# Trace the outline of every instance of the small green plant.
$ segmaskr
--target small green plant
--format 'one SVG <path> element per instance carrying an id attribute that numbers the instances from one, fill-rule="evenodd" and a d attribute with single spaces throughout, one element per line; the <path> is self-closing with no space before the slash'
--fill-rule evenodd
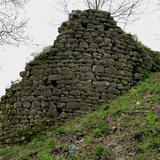
<path id="1" fill-rule="evenodd" d="M 157 149 L 157 152 L 159 147 L 160 149 L 160 137 L 157 137 L 153 139 L 150 141 L 150 148 L 155 149 Z"/>
<path id="2" fill-rule="evenodd" d="M 155 124 L 157 117 L 152 113 L 148 113 L 146 117 L 146 119 L 147 123 L 151 124 Z"/>
<path id="3" fill-rule="evenodd" d="M 34 58 L 35 58 L 41 55 L 42 54 L 44 54 L 50 51 L 51 50 L 51 46 L 50 45 L 48 46 L 43 48 L 43 51 L 39 53 L 38 52 L 34 52 L 30 55 Z"/>
<path id="4" fill-rule="evenodd" d="M 149 77 L 150 75 L 150 73 L 146 70 L 141 70 L 141 75 L 143 78 L 144 79 Z"/>
<path id="5" fill-rule="evenodd" d="M 43 48 L 43 54 L 49 52 L 50 51 L 52 46 L 50 45 L 48 46 Z"/>
<path id="6" fill-rule="evenodd" d="M 11 152 L 11 149 L 5 148 L 3 149 L 1 149 L 0 152 L 0 156 L 6 155 L 7 154 Z"/>
<path id="7" fill-rule="evenodd" d="M 91 143 L 93 141 L 93 137 L 91 135 L 87 135 L 84 137 L 84 141 L 87 143 Z"/>
<path id="8" fill-rule="evenodd" d="M 0 156 L 6 155 L 7 154 L 13 151 L 11 150 L 13 149 L 7 148 L 3 148 L 5 149 L 1 149 L 0 152 Z"/>
<path id="9" fill-rule="evenodd" d="M 150 48 L 146 46 L 140 41 L 139 40 L 136 34 L 135 34 L 133 35 L 132 36 L 132 40 L 135 45 L 137 48 L 137 49 L 141 50 L 145 48 L 146 49 L 150 50 Z"/>
<path id="10" fill-rule="evenodd" d="M 138 145 L 137 149 L 137 153 L 140 154 L 144 154 L 149 146 L 149 143 L 145 143 L 141 145 Z"/>
<path id="11" fill-rule="evenodd" d="M 132 34 L 132 39 L 134 43 L 138 49 L 142 49 L 143 47 L 143 46 L 142 42 L 140 42 L 136 34 L 134 34 L 133 36 Z"/>
<path id="12" fill-rule="evenodd" d="M 76 129 L 73 123 L 70 123 L 72 124 L 67 124 L 69 125 L 65 126 L 65 131 L 69 133 L 74 131 Z"/>
<path id="13" fill-rule="evenodd" d="M 37 134 L 36 136 L 32 141 L 33 143 L 37 143 L 37 142 L 45 140 L 44 139 L 44 135 L 42 134 Z"/>
<path id="14" fill-rule="evenodd" d="M 103 135 L 101 130 L 98 128 L 97 128 L 93 130 L 93 133 L 94 137 L 101 137 Z"/>
<path id="15" fill-rule="evenodd" d="M 64 127 L 59 127 L 55 129 L 54 132 L 56 136 L 61 136 L 64 132 Z"/>
<path id="16" fill-rule="evenodd" d="M 73 160 L 84 160 L 87 156 L 87 151 L 81 151 L 83 152 L 79 152 L 72 154 L 74 155 L 71 155 L 70 159 Z"/>
<path id="17" fill-rule="evenodd" d="M 39 63 L 39 64 L 43 65 L 41 64 L 44 64 L 44 60 L 40 60 Z"/>
<path id="18" fill-rule="evenodd" d="M 146 141 L 148 139 L 154 136 L 154 135 L 152 130 L 142 130 L 140 127 L 139 131 L 138 131 L 134 134 L 134 138 L 138 140 L 140 142 Z"/>
<path id="19" fill-rule="evenodd" d="M 136 151 L 136 159 L 140 160 L 142 159 L 146 159 L 146 158 L 150 160 L 151 157 L 147 157 L 150 155 L 154 156 L 154 153 L 158 153 L 159 151 L 158 152 L 160 145 L 160 138 L 158 137 L 155 138 L 154 136 L 153 138 L 149 138 L 145 140 L 142 144 L 138 145 Z"/>
<path id="20" fill-rule="evenodd" d="M 43 148 L 45 145 L 43 141 L 38 141 L 36 144 L 37 147 L 39 148 Z"/>
<path id="21" fill-rule="evenodd" d="M 160 93 L 160 85 L 156 85 L 158 86 L 155 85 L 155 86 L 153 89 L 155 93 Z M 160 95 L 159 98 L 160 100 Z"/>
<path id="22" fill-rule="evenodd" d="M 38 154 L 38 159 L 41 160 L 54 160 L 52 156 L 47 153 L 44 153 L 42 152 Z"/>
<path id="23" fill-rule="evenodd" d="M 101 145 L 97 145 L 99 146 L 95 146 L 93 149 L 93 150 L 95 157 L 91 159 L 94 160 L 114 160 L 114 157 L 112 152 L 107 148 L 105 147 L 107 146 Z"/>
<path id="24" fill-rule="evenodd" d="M 46 143 L 46 146 L 51 147 L 55 146 L 56 140 L 53 138 L 49 138 L 51 139 L 47 139 L 45 143 Z"/>
<path id="25" fill-rule="evenodd" d="M 150 99 L 153 103 L 154 102 L 160 101 L 160 96 L 156 97 L 155 96 L 150 98 Z"/>
<path id="26" fill-rule="evenodd" d="M 93 131 L 93 135 L 96 137 L 100 137 L 104 135 L 105 134 L 109 134 L 111 131 L 111 129 L 108 125 L 108 124 L 103 121 L 99 120 L 101 121 L 98 121 L 95 127 L 96 127 Z"/>

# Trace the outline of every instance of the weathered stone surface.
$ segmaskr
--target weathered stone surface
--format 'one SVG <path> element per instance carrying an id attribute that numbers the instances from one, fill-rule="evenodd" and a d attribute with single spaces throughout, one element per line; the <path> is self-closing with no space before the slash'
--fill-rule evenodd
<path id="1" fill-rule="evenodd" d="M 76 109 L 80 107 L 80 104 L 77 102 L 68 102 L 67 105 L 67 109 L 73 109 L 71 110 Z"/>
<path id="2" fill-rule="evenodd" d="M 92 68 L 93 73 L 94 72 L 103 73 L 104 71 L 104 67 L 102 66 L 98 66 L 94 65 Z"/>
<path id="3" fill-rule="evenodd" d="M 24 108 L 30 108 L 31 106 L 30 102 L 24 102 L 23 105 Z"/>
<path id="4" fill-rule="evenodd" d="M 111 67 L 107 67 L 105 70 L 106 73 L 108 74 L 117 75 L 118 73 L 117 69 L 113 66 L 109 66 Z"/>
<path id="5" fill-rule="evenodd" d="M 58 113 L 56 109 L 50 109 L 47 114 L 47 117 L 51 118 L 55 118 L 58 117 L 59 114 Z"/>
<path id="6" fill-rule="evenodd" d="M 36 109 L 40 107 L 40 102 L 35 100 L 35 101 L 32 102 L 32 108 L 35 108 Z"/>
<path id="7" fill-rule="evenodd" d="M 55 74 L 51 75 L 49 75 L 48 78 L 49 81 L 58 80 L 62 79 L 63 78 L 59 75 Z"/>
<path id="8" fill-rule="evenodd" d="M 120 93 L 120 91 L 115 88 L 111 87 L 108 88 L 108 93 L 115 95 L 119 95 Z"/>
<path id="9" fill-rule="evenodd" d="M 88 43 L 84 42 L 80 42 L 80 43 L 79 47 L 82 48 L 87 49 L 88 47 Z"/>
<path id="10" fill-rule="evenodd" d="M 44 97 L 51 97 L 53 94 L 51 90 L 44 90 L 42 94 Z"/>
<path id="11" fill-rule="evenodd" d="M 135 79 L 138 80 L 142 79 L 142 78 L 141 74 L 137 73 L 135 73 L 134 76 Z"/>
<path id="12" fill-rule="evenodd" d="M 22 73 L 21 71 L 19 75 L 22 77 L 25 77 L 26 75 L 26 71 L 22 71 Z"/>

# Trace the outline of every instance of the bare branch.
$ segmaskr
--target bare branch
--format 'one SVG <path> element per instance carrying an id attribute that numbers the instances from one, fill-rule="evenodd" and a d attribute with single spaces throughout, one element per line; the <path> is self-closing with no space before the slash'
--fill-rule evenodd
<path id="1" fill-rule="evenodd" d="M 99 10 L 103 8 L 101 7 L 105 6 L 103 5 L 109 1 L 107 0 L 92 0 L 94 1 L 88 0 L 84 0 L 84 4 L 90 9 L 94 9 Z"/>
<path id="2" fill-rule="evenodd" d="M 20 42 L 21 43 L 25 43 L 29 39 L 27 35 L 25 35 L 25 31 L 27 24 L 28 20 L 27 19 L 19 20 L 19 14 L 22 9 L 23 11 L 24 4 L 28 1 L 26 0 L 0 0 L 0 46 L 2 47 L 5 45 L 11 45 L 18 46 Z M 2 65 L 0 62 L 0 69 L 2 72 Z"/>
<path id="3" fill-rule="evenodd" d="M 98 10 L 105 9 L 105 10 L 110 12 L 111 14 L 115 19 L 117 21 L 124 24 L 124 29 L 128 23 L 133 22 L 139 19 L 140 17 L 141 16 L 146 14 L 147 13 L 151 13 L 148 9 L 152 1 L 150 0 L 81 0 L 81 1 L 84 5 L 90 9 L 94 9 Z M 68 10 L 69 4 L 69 0 L 59 0 L 61 1 L 57 1 L 58 7 L 54 7 L 58 10 L 68 15 L 69 13 L 69 8 Z"/>
<path id="4" fill-rule="evenodd" d="M 84 0 L 85 5 L 90 9 L 93 7 L 91 5 L 93 4 L 88 0 Z"/>
<path id="5" fill-rule="evenodd" d="M 109 11 L 111 14 L 112 4 L 112 0 L 109 0 Z"/>
<path id="6" fill-rule="evenodd" d="M 23 9 L 24 4 L 28 1 L 26 0 L 1 0 L 0 3 L 0 45 L 12 45 L 16 46 L 21 42 L 28 40 L 28 36 L 24 35 L 28 20 L 27 19 L 21 20 L 19 20 L 19 12 L 22 8 Z"/>
<path id="7" fill-rule="evenodd" d="M 0 62 L 0 70 L 3 71 L 2 68 L 2 64 Z"/>
<path id="8" fill-rule="evenodd" d="M 124 24 L 124 28 L 125 28 L 127 24 L 131 23 L 139 19 L 143 14 L 143 16 L 147 13 L 151 13 L 148 9 L 148 8 L 150 4 L 150 0 L 122 0 L 115 3 L 115 2 L 116 1 L 112 0 L 112 3 L 114 3 L 114 5 L 112 5 L 112 7 L 110 11 L 112 16 L 116 19 L 117 22 L 122 23 Z"/>
<path id="9" fill-rule="evenodd" d="M 65 15 L 69 15 L 70 12 L 68 8 L 69 0 L 68 1 L 64 0 L 57 0 L 56 3 L 58 6 L 57 8 L 56 5 L 53 5 L 54 8 L 59 11 L 65 14 Z"/>

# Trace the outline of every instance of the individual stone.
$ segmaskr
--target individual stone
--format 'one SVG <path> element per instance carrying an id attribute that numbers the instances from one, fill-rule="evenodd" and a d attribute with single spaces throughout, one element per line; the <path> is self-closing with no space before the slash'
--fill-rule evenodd
<path id="1" fill-rule="evenodd" d="M 93 80 L 94 78 L 94 74 L 91 72 L 85 72 L 85 73 L 81 75 L 80 80 L 82 81 L 86 80 L 85 81 L 89 80 Z"/>
<path id="2" fill-rule="evenodd" d="M 92 68 L 93 73 L 94 72 L 103 73 L 104 71 L 104 67 L 102 66 L 98 66 L 94 65 Z"/>
<path id="3" fill-rule="evenodd" d="M 117 88 L 118 90 L 122 90 L 123 89 L 123 85 L 121 84 L 117 84 Z"/>
<path id="4" fill-rule="evenodd" d="M 21 108 L 23 104 L 22 102 L 17 102 L 14 104 L 14 108 Z"/>
<path id="5" fill-rule="evenodd" d="M 80 104 L 77 102 L 68 102 L 67 105 L 67 109 L 73 109 L 71 110 L 76 109 L 80 107 Z"/>
<path id="6" fill-rule="evenodd" d="M 68 118 L 68 114 L 66 112 L 62 112 L 60 115 L 61 118 L 66 118 L 64 119 Z"/>
<path id="7" fill-rule="evenodd" d="M 22 71 L 22 73 L 21 71 L 19 75 L 22 77 L 25 77 L 26 75 L 26 71 Z"/>
<path id="8" fill-rule="evenodd" d="M 113 66 L 111 66 L 107 68 L 106 67 L 105 72 L 108 74 L 117 75 L 118 73 L 117 69 Z"/>
<path id="9" fill-rule="evenodd" d="M 82 48 L 87 49 L 88 47 L 88 43 L 84 42 L 80 42 L 80 43 L 79 47 Z"/>
<path id="10" fill-rule="evenodd" d="M 36 109 L 40 107 L 40 102 L 35 100 L 35 101 L 32 102 L 32 108 L 35 108 Z"/>
<path id="11" fill-rule="evenodd" d="M 71 29 L 69 30 L 65 30 L 65 33 L 63 33 L 67 35 L 71 35 L 75 34 L 75 31 Z"/>
<path id="12" fill-rule="evenodd" d="M 42 94 L 44 97 L 49 97 L 53 95 L 52 91 L 50 90 L 44 90 Z"/>
<path id="13" fill-rule="evenodd" d="M 31 106 L 30 102 L 26 102 L 28 101 L 24 102 L 23 103 L 23 107 L 26 108 L 30 108 Z"/>
<path id="14" fill-rule="evenodd" d="M 48 79 L 49 81 L 58 80 L 62 79 L 61 75 L 53 74 L 54 75 L 49 75 Z"/>
<path id="15" fill-rule="evenodd" d="M 142 79 L 142 78 L 141 74 L 137 73 L 135 73 L 134 76 L 135 79 L 138 80 Z"/>
<path id="16" fill-rule="evenodd" d="M 109 87 L 108 89 L 108 93 L 115 95 L 120 95 L 120 91 L 112 87 Z"/>
<path id="17" fill-rule="evenodd" d="M 50 109 L 47 114 L 47 117 L 51 118 L 55 118 L 58 117 L 59 114 L 56 109 Z"/>

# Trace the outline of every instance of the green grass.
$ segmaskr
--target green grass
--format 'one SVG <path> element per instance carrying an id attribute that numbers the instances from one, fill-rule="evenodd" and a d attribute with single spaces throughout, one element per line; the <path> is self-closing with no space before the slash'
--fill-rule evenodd
<path id="1" fill-rule="evenodd" d="M 118 158 L 130 160 L 154 160 L 152 159 L 158 160 L 160 156 L 160 85 L 160 72 L 155 74 L 151 74 L 150 77 L 141 82 L 126 93 L 118 97 L 109 104 L 100 107 L 97 111 L 89 112 L 82 117 L 78 117 L 65 123 L 61 126 L 56 127 L 45 134 L 39 134 L 28 143 L 27 144 L 10 146 L 0 146 L 0 159 L 7 160 L 28 160 L 32 159 L 37 160 L 57 160 L 55 159 L 64 160 L 99 160 L 97 159 L 106 160 L 115 160 Z M 69 147 L 74 143 L 76 146 L 76 151 L 69 155 Z"/>
<path id="2" fill-rule="evenodd" d="M 92 160 L 101 160 L 99 159 L 104 160 L 114 160 L 115 158 L 112 152 L 107 148 L 105 147 L 107 146 L 102 145 L 98 145 L 93 148 L 94 158 L 93 156 Z"/>
<path id="3" fill-rule="evenodd" d="M 84 142 L 87 143 L 92 143 L 94 139 L 94 137 L 90 135 L 86 135 L 85 137 L 84 135 Z"/>
<path id="4" fill-rule="evenodd" d="M 144 49 L 151 50 L 151 49 L 142 43 L 138 38 L 136 34 L 135 34 L 133 35 L 132 36 L 132 40 L 135 45 L 137 48 L 137 49 L 141 50 Z"/>
<path id="5" fill-rule="evenodd" d="M 38 159 L 41 160 L 53 160 L 53 157 L 47 153 L 43 152 L 40 152 L 38 155 Z"/>

